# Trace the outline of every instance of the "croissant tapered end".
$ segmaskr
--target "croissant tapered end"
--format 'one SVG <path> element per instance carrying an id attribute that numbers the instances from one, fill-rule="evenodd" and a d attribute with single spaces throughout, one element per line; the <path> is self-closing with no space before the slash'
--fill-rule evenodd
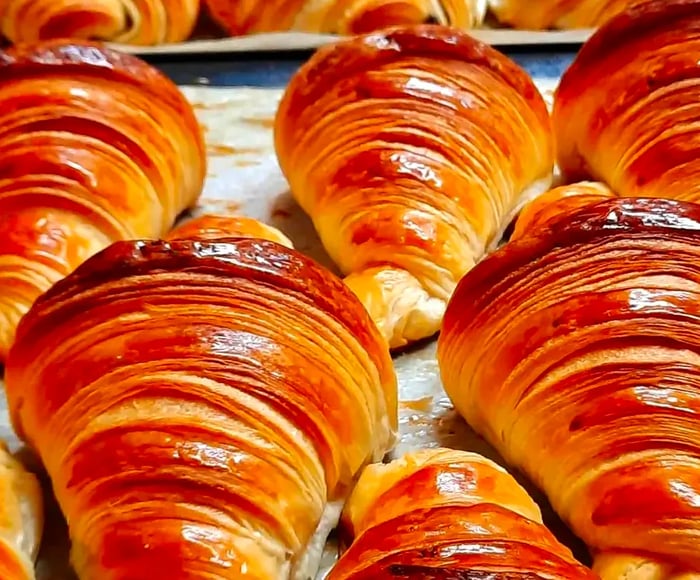
<path id="1" fill-rule="evenodd" d="M 467 29 L 480 25 L 483 21 L 487 10 L 487 0 L 352 0 L 341 2 L 334 0 L 298 0 L 291 2 L 287 0 L 268 0 L 261 5 L 227 0 L 205 0 L 209 13 L 229 34 L 238 35 L 247 33 L 292 30 L 308 32 L 351 35 L 372 32 L 389 27 L 415 25 L 431 22 Z"/>
<path id="2" fill-rule="evenodd" d="M 518 216 L 511 240 L 515 240 L 544 228 L 551 222 L 581 207 L 598 202 L 604 199 L 617 197 L 615 193 L 603 184 L 595 182 L 582 182 L 555 188 L 536 198 L 525 206 Z"/>
<path id="3" fill-rule="evenodd" d="M 392 268 L 374 268 L 345 277 L 345 282 L 365 306 L 374 321 L 392 349 L 400 348 L 416 341 L 436 334 L 439 330 L 446 306 L 446 301 L 431 296 L 416 278 L 406 271 Z"/>
<path id="4" fill-rule="evenodd" d="M 542 523 L 539 508 L 520 485 L 507 473 L 493 462 L 475 454 L 445 449 L 433 449 L 411 453 L 387 465 L 372 465 L 363 472 L 344 511 L 341 531 L 349 547 L 329 576 L 330 580 L 374 578 L 378 580 L 399 577 L 462 578 L 495 575 L 517 578 L 544 577 L 592 580 L 596 576 L 575 561 L 570 551 L 559 543 Z"/>
<path id="5" fill-rule="evenodd" d="M 15 43 L 32 43 L 50 39 L 97 39 L 135 45 L 149 45 L 184 41 L 191 35 L 199 15 L 199 0 L 151 0 L 145 3 L 134 3 L 129 0 L 4 0 L 0 9 L 0 34 Z"/>
<path id="6" fill-rule="evenodd" d="M 553 118 L 557 140 L 559 165 L 569 181 L 591 178 L 605 182 L 622 196 L 662 197 L 692 201 L 700 200 L 700 165 L 698 161 L 698 124 L 700 116 L 697 105 L 697 92 L 700 85 L 700 44 L 697 40 L 697 29 L 700 24 L 700 0 L 647 0 L 630 7 L 603 25 L 583 47 L 563 77 L 555 95 Z"/>
<path id="7" fill-rule="evenodd" d="M 323 513 L 345 498 L 362 467 L 383 457 L 395 442 L 397 426 L 396 378 L 386 344 L 359 301 L 337 277 L 294 250 L 263 239 L 238 238 L 219 241 L 119 242 L 95 256 L 41 297 L 22 321 L 5 369 L 8 400 L 15 430 L 39 453 L 68 524 L 72 542 L 72 561 L 81 578 L 145 580 L 155 573 L 164 578 L 204 577 L 313 578 L 313 548 L 324 543 L 314 535 L 333 526 Z"/>
<path id="8" fill-rule="evenodd" d="M 34 45 L 22 45 L 0 52 L 0 248 L 0 363 L 5 359 L 19 320 L 38 296 L 88 258 L 120 238 L 161 237 L 170 228 L 177 215 L 195 202 L 202 189 L 206 171 L 206 154 L 203 135 L 191 106 L 171 81 L 143 61 L 90 42 L 52 41 Z"/>
<path id="9" fill-rule="evenodd" d="M 252 218 L 243 216 L 223 216 L 206 214 L 188 221 L 171 231 L 165 239 L 170 240 L 215 240 L 225 238 L 234 238 L 238 237 L 262 239 L 272 241 L 289 248 L 293 248 L 293 244 L 289 238 L 276 228 Z"/>
<path id="10" fill-rule="evenodd" d="M 599 26 L 638 0 L 539 0 L 535 2 L 524 2 L 520 0 L 488 0 L 489 7 L 494 16 L 502 23 L 519 29 L 530 30 L 591 28 Z"/>
<path id="11" fill-rule="evenodd" d="M 4 580 L 35 580 L 34 563 L 38 553 L 43 529 L 43 503 L 41 487 L 36 477 L 27 471 L 21 463 L 11 455 L 3 442 L 0 447 L 0 577 Z"/>
<path id="12" fill-rule="evenodd" d="M 700 571 L 700 553 L 697 548 L 700 487 L 698 377 L 700 373 L 700 278 L 697 267 L 700 256 L 700 205 L 660 199 L 618 198 L 584 206 L 551 222 L 547 230 L 524 235 L 483 260 L 461 281 L 447 310 L 438 346 L 438 358 L 444 387 L 458 410 L 475 430 L 491 442 L 507 460 L 543 489 L 557 512 L 598 556 L 597 565 L 606 580 L 633 578 L 635 563 L 646 562 L 638 570 L 653 570 L 652 579 L 696 578 Z"/>
<path id="13" fill-rule="evenodd" d="M 321 49 L 295 74 L 279 106 L 275 123 L 275 144 L 279 161 L 295 198 L 310 217 L 326 249 L 394 348 L 432 335 L 438 330 L 444 309 L 458 280 L 498 241 L 523 200 L 550 187 L 554 149 L 546 105 L 529 76 L 507 57 L 455 28 L 425 25 L 395 28 L 343 41 Z"/>

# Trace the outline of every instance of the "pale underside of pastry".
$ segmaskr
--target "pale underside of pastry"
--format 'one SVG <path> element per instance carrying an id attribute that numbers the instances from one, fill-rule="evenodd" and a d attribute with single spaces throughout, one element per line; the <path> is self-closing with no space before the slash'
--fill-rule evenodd
<path id="1" fill-rule="evenodd" d="M 290 580 L 312 580 L 316 578 L 319 570 L 328 538 L 331 532 L 337 527 L 345 501 L 339 500 L 327 504 L 324 510 L 322 518 L 314 535 L 311 539 L 305 551 L 299 556 L 293 569 L 289 576 Z"/>

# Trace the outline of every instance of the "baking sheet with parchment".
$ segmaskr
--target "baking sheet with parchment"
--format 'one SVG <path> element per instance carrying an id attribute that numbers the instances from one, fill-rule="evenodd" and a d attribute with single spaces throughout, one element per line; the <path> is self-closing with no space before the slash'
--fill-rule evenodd
<path id="1" fill-rule="evenodd" d="M 260 219 L 281 229 L 293 240 L 297 249 L 310 255 L 328 267 L 334 268 L 316 236 L 309 220 L 301 211 L 291 197 L 274 155 L 272 132 L 274 114 L 281 95 L 280 89 L 184 87 L 183 91 L 193 104 L 206 131 L 209 159 L 208 181 L 199 206 L 193 213 L 240 213 Z M 416 448 L 445 446 L 479 452 L 502 463 L 497 454 L 456 415 L 440 383 L 435 354 L 435 342 L 429 342 L 397 357 L 395 363 L 400 385 L 400 420 L 401 436 L 397 453 Z M 41 580 L 74 580 L 67 562 L 68 540 L 57 509 L 52 506 L 37 577 Z M 542 495 L 521 479 L 542 507 L 546 523 L 584 560 L 587 553 L 551 511 Z M 17 443 L 7 420 L 6 405 L 3 396 L 0 412 L 0 434 Z M 536 79 L 537 84 L 550 103 L 557 79 Z M 319 578 L 323 578 L 334 559 L 335 551 L 332 539 L 328 546 Z"/>

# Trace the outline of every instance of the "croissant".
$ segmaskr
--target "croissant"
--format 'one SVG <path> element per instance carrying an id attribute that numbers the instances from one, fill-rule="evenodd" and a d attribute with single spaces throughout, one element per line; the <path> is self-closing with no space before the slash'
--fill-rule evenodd
<path id="1" fill-rule="evenodd" d="M 617 195 L 603 184 L 595 182 L 581 182 L 555 188 L 534 199 L 523 208 L 516 221 L 511 240 L 518 239 L 532 232 L 546 227 L 550 222 L 583 206 L 600 201 L 607 198 L 613 198 Z"/>
<path id="2" fill-rule="evenodd" d="M 343 531 L 352 543 L 329 576 L 327 580 L 418 578 L 550 578 L 573 580 L 592 580 L 598 577 L 575 561 L 570 551 L 559 542 L 543 524 L 539 508 L 520 485 L 498 465 L 476 454 L 444 449 L 432 449 L 411 453 L 387 465 L 371 465 L 363 473 L 343 513 Z"/>
<path id="3" fill-rule="evenodd" d="M 6 366 L 8 402 L 14 427 L 42 459 L 68 523 L 72 542 L 72 561 L 81 579 L 142 580 L 153 578 L 306 578 L 314 563 L 313 554 L 323 543 L 355 478 L 365 463 L 380 460 L 393 444 L 397 423 L 396 379 L 387 346 L 358 300 L 337 278 L 301 254 L 272 242 L 250 238 L 227 241 L 117 242 L 87 262 L 41 297 L 22 321 Z"/>
<path id="4" fill-rule="evenodd" d="M 228 216 L 205 214 L 185 222 L 172 230 L 166 237 L 167 240 L 213 240 L 238 237 L 262 239 L 272 241 L 289 248 L 293 248 L 292 241 L 278 229 L 252 218 L 244 216 Z"/>
<path id="5" fill-rule="evenodd" d="M 697 31 L 700 21 L 700 0 L 658 0 L 644 2 L 622 13 L 602 27 L 586 44 L 564 76 L 556 94 L 553 115 L 558 142 L 558 162 L 569 181 L 592 178 L 606 183 L 623 197 L 665 197 L 687 201 L 700 201 L 700 111 L 697 96 L 700 85 L 700 42 Z"/>
<path id="6" fill-rule="evenodd" d="M 35 476 L 27 471 L 9 452 L 6 446 L 3 442 L 0 446 L 0 496 L 3 513 L 0 522 L 0 577 L 4 580 L 35 580 L 34 562 L 38 553 L 43 526 L 43 504 L 41 487 Z"/>
<path id="7" fill-rule="evenodd" d="M 526 0 L 489 0 L 489 9 L 499 22 L 521 29 L 537 30 L 550 28 L 565 29 L 574 29 L 598 27 L 632 4 L 636 0 L 538 0 L 534 2 Z"/>
<path id="8" fill-rule="evenodd" d="M 361 299 L 393 348 L 437 333 L 448 300 L 458 280 L 496 243 L 523 202 L 547 189 L 552 180 L 553 148 L 547 109 L 543 99 L 526 73 L 502 54 L 455 29 L 428 25 L 391 30 L 348 40 L 321 49 L 294 77 L 279 106 L 275 127 L 276 150 L 283 171 L 299 204 L 311 217 L 327 251 L 347 277 L 346 282 Z"/>
<path id="9" fill-rule="evenodd" d="M 487 0 L 319 0 L 268 0 L 261 2 L 254 0 L 204 0 L 212 16 L 230 35 L 289 30 L 309 32 L 339 34 L 363 34 L 391 26 L 418 24 L 432 22 L 464 28 L 473 28 L 483 22 L 488 5 Z"/>
<path id="10" fill-rule="evenodd" d="M 179 213 L 196 202 L 204 183 L 206 154 L 201 131 L 190 105 L 168 79 L 140 60 L 90 43 L 49 42 L 0 51 L 0 248 L 0 363 L 5 359 L 19 320 L 39 295 L 89 257 L 120 238 L 160 237 L 168 231 Z"/>
<path id="11" fill-rule="evenodd" d="M 700 206 L 665 199 L 607 199 L 562 216 L 547 229 L 511 242 L 482 262 L 461 280 L 445 316 L 437 351 L 445 390 L 466 420 L 501 452 L 508 463 L 526 474 L 545 491 L 558 513 L 589 546 L 595 557 L 595 569 L 604 580 L 689 580 L 700 577 L 700 421 L 700 355 L 700 270 Z"/>
<path id="12" fill-rule="evenodd" d="M 135 45 L 150 45 L 183 41 L 190 37 L 199 16 L 200 0 L 2 0 L 0 7 L 0 33 L 14 43 L 33 43 L 44 40 L 64 38 L 83 39 L 97 39 Z"/>

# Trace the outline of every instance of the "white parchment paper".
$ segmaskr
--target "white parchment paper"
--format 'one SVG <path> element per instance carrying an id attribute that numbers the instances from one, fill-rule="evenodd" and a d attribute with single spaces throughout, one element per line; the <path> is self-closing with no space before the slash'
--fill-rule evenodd
<path id="1" fill-rule="evenodd" d="M 183 87 L 184 93 L 193 104 L 206 133 L 209 158 L 208 180 L 199 205 L 193 213 L 224 213 L 243 214 L 260 219 L 279 228 L 291 238 L 297 249 L 310 255 L 328 267 L 335 269 L 322 247 L 309 220 L 301 211 L 290 196 L 286 182 L 281 173 L 274 154 L 272 132 L 274 114 L 282 92 L 278 89 Z M 501 458 L 456 415 L 441 386 L 435 355 L 435 342 L 429 342 L 397 357 L 395 363 L 400 385 L 400 420 L 401 436 L 397 453 L 417 448 L 444 446 L 480 452 L 502 463 Z M 65 529 L 55 505 L 50 505 L 46 536 L 38 569 L 40 580 L 68 580 L 74 578 L 67 563 L 68 545 Z M 542 507 L 546 523 L 585 561 L 586 552 L 551 511 L 542 495 L 523 482 Z M 0 411 L 0 435 L 18 445 L 8 420 L 3 396 Z M 549 103 L 558 79 L 535 79 Z M 335 557 L 335 547 L 330 541 L 319 578 L 323 578 Z"/>

